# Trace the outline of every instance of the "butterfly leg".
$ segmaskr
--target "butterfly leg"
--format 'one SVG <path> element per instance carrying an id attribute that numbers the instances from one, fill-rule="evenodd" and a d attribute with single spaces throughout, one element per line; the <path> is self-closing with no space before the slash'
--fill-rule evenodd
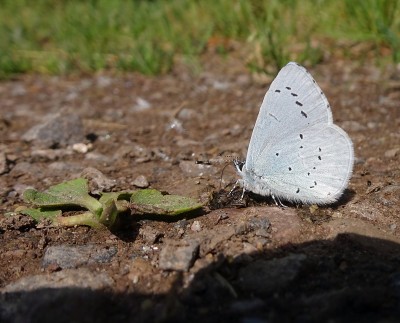
<path id="1" fill-rule="evenodd" d="M 240 180 L 241 179 L 238 179 L 233 186 L 233 187 L 228 194 L 228 196 L 232 196 L 231 195 L 235 189 L 239 186 Z"/>
<path id="2" fill-rule="evenodd" d="M 245 192 L 246 191 L 244 187 L 243 188 L 242 194 L 240 200 L 243 200 Z"/>
<path id="3" fill-rule="evenodd" d="M 276 205 L 276 206 L 286 208 L 287 206 L 283 204 L 279 198 L 274 196 L 275 195 L 271 194 L 272 198 L 274 201 Z"/>
<path id="4" fill-rule="evenodd" d="M 243 200 L 244 196 L 244 195 L 246 191 L 245 187 L 242 184 L 242 180 L 240 179 L 238 179 L 235 183 L 233 187 L 228 194 L 228 196 L 231 196 L 234 190 L 239 186 L 243 186 L 243 189 L 240 200 Z"/>

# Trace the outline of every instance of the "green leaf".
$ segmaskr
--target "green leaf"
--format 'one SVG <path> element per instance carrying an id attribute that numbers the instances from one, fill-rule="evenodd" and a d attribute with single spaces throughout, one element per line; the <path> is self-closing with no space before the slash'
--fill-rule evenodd
<path id="1" fill-rule="evenodd" d="M 65 216 L 56 217 L 52 223 L 56 226 L 66 226 L 68 227 L 80 225 L 84 225 L 92 227 L 98 229 L 106 229 L 106 225 L 105 227 L 101 222 L 100 224 L 98 217 L 96 216 L 91 212 L 85 212 L 79 214 L 68 216 L 63 217 Z"/>
<path id="2" fill-rule="evenodd" d="M 114 199 L 115 201 L 120 200 L 124 200 L 129 201 L 133 193 L 133 192 L 126 191 L 122 191 L 120 192 L 102 192 L 99 201 L 102 203 L 110 199 Z"/>
<path id="3" fill-rule="evenodd" d="M 62 214 L 62 210 L 46 209 L 45 207 L 41 207 L 36 209 L 23 209 L 18 211 L 19 213 L 30 216 L 38 222 L 42 220 L 51 220 L 52 226 L 60 226 L 69 227 L 79 225 L 86 225 L 95 228 L 104 230 L 105 226 L 99 222 L 98 218 L 91 212 L 86 212 L 75 215 L 63 217 Z"/>
<path id="4" fill-rule="evenodd" d="M 106 226 L 106 227 L 111 228 L 114 226 L 116 220 L 119 213 L 116 203 L 116 201 L 112 199 L 110 199 L 104 204 L 103 205 L 103 210 L 102 214 L 99 219 L 99 222 Z"/>
<path id="5" fill-rule="evenodd" d="M 95 215 L 100 216 L 102 212 L 102 204 L 88 194 L 88 187 L 87 180 L 83 178 L 79 178 L 65 182 L 52 186 L 43 193 L 33 189 L 29 189 L 24 192 L 24 201 L 40 206 L 53 207 L 78 206 L 85 207 Z"/>
<path id="6" fill-rule="evenodd" d="M 44 219 L 48 219 L 52 220 L 57 217 L 62 215 L 62 211 L 60 210 L 51 210 L 43 208 L 38 208 L 36 209 L 32 208 L 30 209 L 24 209 L 19 211 L 19 213 L 30 216 L 35 220 L 39 222 L 40 221 Z"/>
<path id="7" fill-rule="evenodd" d="M 136 211 L 140 213 L 147 214 L 170 215 L 177 215 L 186 212 L 201 208 L 202 204 L 199 203 L 193 199 L 186 197 L 175 195 L 164 195 L 160 192 L 154 189 L 144 189 L 133 193 L 131 199 L 131 208 Z"/>

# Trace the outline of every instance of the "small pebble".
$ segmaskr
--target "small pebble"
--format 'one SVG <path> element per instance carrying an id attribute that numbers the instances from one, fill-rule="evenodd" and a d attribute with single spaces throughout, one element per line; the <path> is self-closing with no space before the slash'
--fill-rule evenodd
<path id="1" fill-rule="evenodd" d="M 88 152 L 90 148 L 91 144 L 77 143 L 76 143 L 72 145 L 72 149 L 76 152 L 84 154 Z"/>
<path id="2" fill-rule="evenodd" d="M 151 108 L 151 104 L 146 100 L 142 98 L 138 97 L 136 101 L 136 103 L 132 109 L 132 110 L 136 112 L 143 111 L 147 110 Z"/>
<path id="3" fill-rule="evenodd" d="M 144 175 L 140 175 L 134 179 L 132 183 L 135 186 L 139 188 L 145 188 L 149 187 L 149 183 L 147 179 Z"/>
<path id="4" fill-rule="evenodd" d="M 84 138 L 84 131 L 81 117 L 75 114 L 63 114 L 60 113 L 56 114 L 50 114 L 41 119 L 41 123 L 37 124 L 29 130 L 22 136 L 22 140 L 35 143 L 36 144 L 47 148 L 62 147 L 82 141 Z"/>
<path id="5" fill-rule="evenodd" d="M 400 152 L 400 148 L 392 148 L 394 149 L 390 149 L 386 151 L 385 150 L 384 156 L 387 158 L 392 158 L 396 157 L 399 153 Z"/>
<path id="6" fill-rule="evenodd" d="M 109 191 L 116 185 L 116 181 L 112 179 L 110 179 L 97 169 L 92 167 L 88 167 L 83 170 L 80 175 L 82 177 L 88 179 L 89 187 L 91 193 L 96 194 L 100 194 L 101 192 L 105 192 Z"/>
<path id="7" fill-rule="evenodd" d="M 5 173 L 8 172 L 9 168 L 8 169 L 7 161 L 5 153 L 1 152 L 0 155 L 0 175 Z"/>
<path id="8" fill-rule="evenodd" d="M 193 222 L 191 226 L 191 230 L 195 232 L 197 232 L 201 231 L 201 225 L 200 221 L 197 221 L 197 220 Z"/>
<path id="9" fill-rule="evenodd" d="M 177 242 L 173 241 L 169 241 L 163 248 L 160 253 L 159 264 L 159 268 L 165 270 L 188 271 L 193 264 L 198 253 L 199 249 L 199 243 L 195 241 L 183 241 Z"/>

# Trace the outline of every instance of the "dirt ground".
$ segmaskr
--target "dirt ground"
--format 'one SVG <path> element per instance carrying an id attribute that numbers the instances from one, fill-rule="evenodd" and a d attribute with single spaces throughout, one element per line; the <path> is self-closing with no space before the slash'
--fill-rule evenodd
<path id="1" fill-rule="evenodd" d="M 43 224 L 36 224 L 25 216 L 5 214 L 24 204 L 21 195 L 26 188 L 46 189 L 50 185 L 79 176 L 85 168 L 92 167 L 102 172 L 114 184 L 104 187 L 112 191 L 134 189 L 140 175 L 144 176 L 150 186 L 169 193 L 189 196 L 207 204 L 213 194 L 223 188 L 229 190 L 238 177 L 233 166 L 195 164 L 199 160 L 215 159 L 219 156 L 237 155 L 244 159 L 249 140 L 260 104 L 272 78 L 251 76 L 239 60 L 210 57 L 204 60 L 205 69 L 199 73 L 181 66 L 168 76 L 146 77 L 135 74 L 103 74 L 73 77 L 24 76 L 0 83 L 0 244 L 0 322 L 173 322 L 179 321 L 212 322 L 367 322 L 398 322 L 400 318 L 400 67 L 338 60 L 322 64 L 310 70 L 330 101 L 335 122 L 349 133 L 355 148 L 355 167 L 349 186 L 341 200 L 333 206 L 315 208 L 298 204 L 279 209 L 271 200 L 247 196 L 247 206 L 211 209 L 207 205 L 201 212 L 168 219 L 131 216 L 120 230 L 112 233 L 82 227 L 66 228 L 50 228 Z M 34 126 L 45 123 L 49 115 L 62 112 L 60 119 L 72 121 L 65 128 L 54 126 L 67 133 L 66 138 L 29 137 L 26 133 Z M 72 143 L 84 143 L 73 148 Z"/>

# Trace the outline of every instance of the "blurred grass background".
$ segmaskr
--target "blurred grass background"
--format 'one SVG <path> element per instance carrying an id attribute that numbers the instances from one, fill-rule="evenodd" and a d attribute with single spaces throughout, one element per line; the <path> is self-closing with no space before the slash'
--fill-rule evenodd
<path id="1" fill-rule="evenodd" d="M 378 63 L 390 61 L 396 63 L 400 61 L 400 23 L 399 0 L 181 0 L 67 0 L 0 0 L 0 78 L 7 78 L 18 73 L 64 74 L 74 72 L 93 72 L 106 69 L 128 70 L 154 75 L 170 71 L 177 60 L 198 61 L 201 56 L 211 48 L 221 55 L 230 55 L 232 50 L 230 44 L 235 42 L 234 48 L 244 54 L 247 67 L 258 72 L 273 72 L 291 59 L 311 65 L 332 57 L 366 60 L 373 60 Z"/>

